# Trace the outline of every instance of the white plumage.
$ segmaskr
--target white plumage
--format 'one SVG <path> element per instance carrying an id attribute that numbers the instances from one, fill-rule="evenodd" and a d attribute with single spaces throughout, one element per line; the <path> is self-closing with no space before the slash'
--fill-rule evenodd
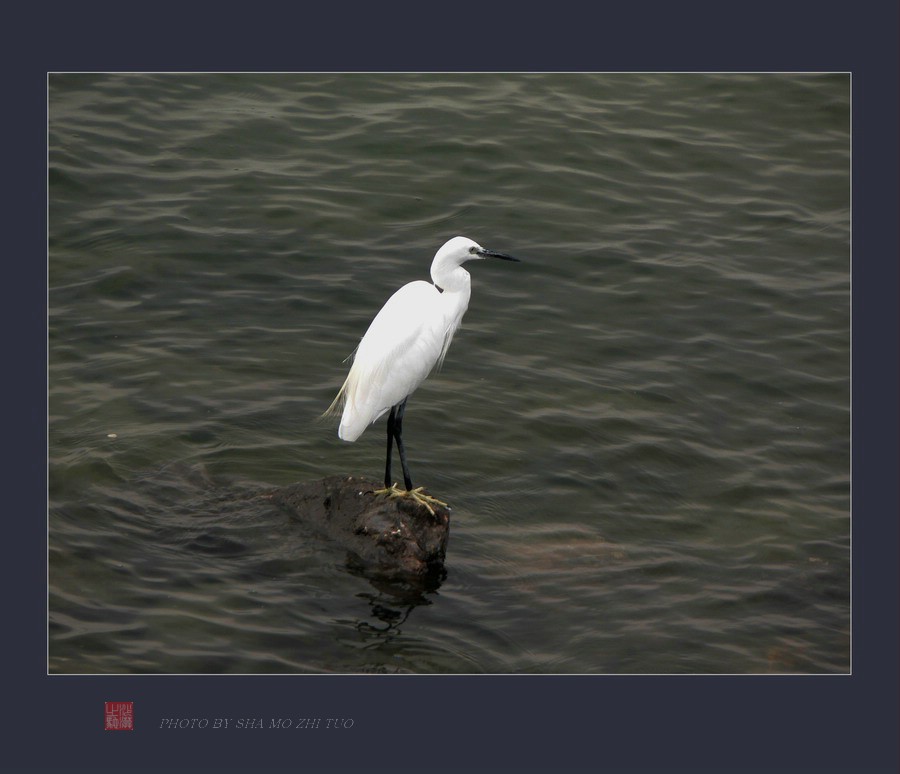
<path id="1" fill-rule="evenodd" d="M 440 363 L 467 307 L 469 292 L 462 298 L 451 297 L 448 290 L 442 293 L 433 285 L 423 281 L 414 281 L 396 291 L 372 321 L 354 356 L 352 366 L 340 394 L 343 401 L 343 410 L 338 433 L 341 440 L 356 441 L 367 427 L 415 391 L 436 365 Z"/>
<path id="2" fill-rule="evenodd" d="M 389 440 L 386 479 L 390 477 L 390 440 L 392 433 L 397 441 L 408 489 L 411 489 L 400 436 L 402 416 L 406 398 L 413 393 L 435 367 L 440 365 L 467 309 L 470 296 L 470 274 L 460 266 L 465 261 L 490 257 L 518 260 L 507 255 L 483 248 L 470 239 L 458 235 L 445 243 L 437 252 L 433 260 L 430 273 L 434 284 L 419 280 L 408 283 L 394 293 L 374 318 L 356 350 L 348 376 L 327 413 L 336 413 L 342 409 L 338 436 L 349 443 L 357 440 L 367 427 L 390 410 L 397 408 L 397 427 L 392 412 L 388 425 Z"/>

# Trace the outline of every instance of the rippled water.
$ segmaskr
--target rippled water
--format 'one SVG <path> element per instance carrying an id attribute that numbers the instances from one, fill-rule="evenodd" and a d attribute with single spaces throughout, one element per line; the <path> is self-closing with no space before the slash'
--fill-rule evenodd
<path id="1" fill-rule="evenodd" d="M 49 100 L 49 578 L 50 672 L 432 672 L 656 673 L 843 672 L 849 670 L 849 324 L 849 78 L 845 75 L 320 75 L 51 75 Z M 487 262 L 472 266 L 473 301 L 443 367 L 410 400 L 404 428 L 414 478 L 454 506 L 445 580 L 427 591 L 385 586 L 349 571 L 342 552 L 252 496 L 268 487 L 336 474 L 381 475 L 383 423 L 349 446 L 319 417 L 343 380 L 346 359 L 383 301 L 406 280 L 425 278 L 435 249 L 456 233 L 525 259 L 521 264 Z"/>

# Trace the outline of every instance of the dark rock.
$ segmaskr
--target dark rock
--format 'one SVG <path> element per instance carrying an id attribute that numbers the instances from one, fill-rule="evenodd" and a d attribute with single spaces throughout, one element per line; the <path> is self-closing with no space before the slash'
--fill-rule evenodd
<path id="1" fill-rule="evenodd" d="M 441 572 L 448 542 L 450 514 L 449 509 L 435 504 L 433 515 L 426 506 L 409 498 L 392 498 L 372 493 L 382 485 L 372 481 L 356 477 L 333 476 L 314 481 L 291 485 L 268 492 L 262 495 L 289 513 L 293 518 L 313 527 L 348 550 L 351 566 L 367 575 L 389 579 L 419 578 Z"/>

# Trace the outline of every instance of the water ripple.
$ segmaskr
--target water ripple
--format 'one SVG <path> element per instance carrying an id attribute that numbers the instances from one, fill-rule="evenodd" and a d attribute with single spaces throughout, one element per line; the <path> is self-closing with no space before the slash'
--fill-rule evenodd
<path id="1" fill-rule="evenodd" d="M 104 75 L 51 75 L 49 139 L 50 233 L 50 671 L 58 672 L 841 672 L 849 664 L 849 89 L 847 76 L 498 74 Z M 384 429 L 380 423 L 353 445 L 341 444 L 319 417 L 344 377 L 345 363 L 375 312 L 401 282 L 427 277 L 430 257 L 443 240 L 460 232 L 525 259 L 522 264 L 478 263 L 468 314 L 444 365 L 411 399 L 404 431 L 415 477 L 455 506 L 446 581 L 427 598 L 378 587 L 347 570 L 345 556 L 253 499 L 262 488 L 341 472 L 380 475 Z"/>

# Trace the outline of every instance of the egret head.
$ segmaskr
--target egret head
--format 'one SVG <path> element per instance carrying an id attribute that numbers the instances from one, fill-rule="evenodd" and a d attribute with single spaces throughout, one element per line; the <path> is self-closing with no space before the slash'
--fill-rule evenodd
<path id="1" fill-rule="evenodd" d="M 454 265 L 458 266 L 469 260 L 492 258 L 496 258 L 511 261 L 519 261 L 518 258 L 482 247 L 474 241 L 462 236 L 456 236 L 445 243 L 438 251 L 435 256 L 434 263 L 446 266 Z"/>
<path id="2" fill-rule="evenodd" d="M 465 261 L 488 258 L 498 258 L 511 261 L 520 260 L 511 256 L 484 248 L 472 240 L 460 235 L 449 240 L 437 251 L 431 267 L 431 276 L 436 287 L 443 291 L 444 289 L 468 293 L 470 278 L 468 273 L 460 267 Z"/>

